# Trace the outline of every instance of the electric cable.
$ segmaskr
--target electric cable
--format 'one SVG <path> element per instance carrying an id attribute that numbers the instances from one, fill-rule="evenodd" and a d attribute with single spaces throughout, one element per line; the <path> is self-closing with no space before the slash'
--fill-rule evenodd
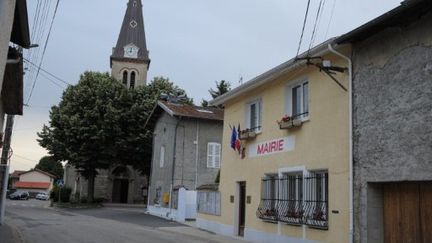
<path id="1" fill-rule="evenodd" d="M 308 14 L 310 5 L 310 0 L 308 0 L 307 5 L 307 6 L 304 19 L 303 24 L 302 30 L 300 38 L 298 47 L 296 57 L 297 58 L 299 54 L 301 46 L 304 33 L 305 28 L 307 21 Z"/>

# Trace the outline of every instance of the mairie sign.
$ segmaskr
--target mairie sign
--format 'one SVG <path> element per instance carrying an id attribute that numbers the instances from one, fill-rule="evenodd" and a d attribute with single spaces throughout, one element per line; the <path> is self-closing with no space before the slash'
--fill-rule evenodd
<path id="1" fill-rule="evenodd" d="M 280 138 L 272 140 L 262 142 L 250 145 L 249 148 L 249 154 L 248 152 L 249 157 L 255 157 L 268 155 L 278 153 L 290 151 L 294 150 L 295 142 L 295 137 L 293 136 L 287 136 L 289 137 Z"/>

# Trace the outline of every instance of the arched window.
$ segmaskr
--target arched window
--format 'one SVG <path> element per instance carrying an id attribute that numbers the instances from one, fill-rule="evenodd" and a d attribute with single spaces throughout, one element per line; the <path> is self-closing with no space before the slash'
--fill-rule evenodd
<path id="1" fill-rule="evenodd" d="M 130 88 L 133 89 L 134 89 L 135 83 L 135 78 L 136 76 L 134 71 L 131 72 L 130 81 Z"/>
<path id="2" fill-rule="evenodd" d="M 123 74 L 122 83 L 125 85 L 127 85 L 128 76 L 128 72 L 126 71 L 124 71 Z"/>

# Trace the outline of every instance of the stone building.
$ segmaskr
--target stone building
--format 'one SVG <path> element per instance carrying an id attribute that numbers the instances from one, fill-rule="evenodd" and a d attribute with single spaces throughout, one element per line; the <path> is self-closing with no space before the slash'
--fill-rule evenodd
<path id="1" fill-rule="evenodd" d="M 146 84 L 147 74 L 150 62 L 149 55 L 146 44 L 142 6 L 141 0 L 129 0 L 117 42 L 110 58 L 110 63 L 112 70 L 111 75 L 116 79 L 127 87 L 132 89 Z M 120 203 L 145 203 L 147 199 L 146 191 L 147 193 L 148 175 L 145 175 L 129 166 L 123 166 L 113 165 L 109 170 L 98 170 L 98 174 L 95 180 L 95 198 L 103 198 L 105 202 Z M 78 173 L 74 167 L 67 165 L 65 169 L 65 181 L 66 185 L 72 188 L 74 194 L 77 193 L 82 197 L 87 196 L 87 181 Z"/>
<path id="2" fill-rule="evenodd" d="M 223 110 L 218 108 L 202 107 L 175 103 L 167 101 L 159 101 L 151 116 L 148 125 L 153 131 L 153 154 L 149 190 L 149 199 L 148 206 L 150 212 L 156 208 L 166 208 L 175 207 L 175 193 L 176 189 L 183 187 L 189 190 L 195 190 L 199 185 L 214 183 L 220 167 L 221 149 L 223 122 Z"/>
<path id="3" fill-rule="evenodd" d="M 432 159 L 432 30 L 432 1 L 411 0 L 402 2 L 400 6 L 337 39 L 337 44 L 352 44 L 353 78 L 353 150 L 354 172 L 354 216 L 355 242 L 432 242 Z"/>

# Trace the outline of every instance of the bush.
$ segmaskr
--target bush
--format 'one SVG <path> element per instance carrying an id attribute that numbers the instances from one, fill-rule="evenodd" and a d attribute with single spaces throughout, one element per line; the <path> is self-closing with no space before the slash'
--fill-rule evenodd
<path id="1" fill-rule="evenodd" d="M 60 189 L 56 184 L 51 191 L 50 193 L 50 197 L 54 202 L 58 202 L 59 200 L 59 194 L 60 196 L 61 202 L 68 202 L 70 201 L 70 197 L 72 190 L 72 189 L 68 187 L 64 187 Z"/>

